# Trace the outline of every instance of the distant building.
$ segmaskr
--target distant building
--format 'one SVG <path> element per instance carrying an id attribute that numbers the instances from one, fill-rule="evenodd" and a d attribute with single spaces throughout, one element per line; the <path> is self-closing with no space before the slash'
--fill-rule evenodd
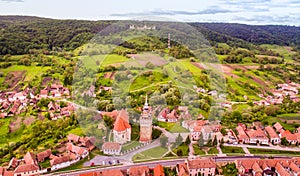
<path id="1" fill-rule="evenodd" d="M 127 142 L 131 141 L 131 127 L 129 123 L 129 117 L 126 111 L 127 110 L 122 109 L 118 114 L 117 118 L 114 124 L 113 132 L 114 136 L 114 142 L 116 142 L 122 144 L 126 143 Z"/>
<path id="2" fill-rule="evenodd" d="M 147 99 L 147 95 L 146 98 L 146 99 L 140 119 L 140 139 L 139 141 L 143 143 L 151 142 L 152 138 L 152 116 L 150 108 L 148 105 Z"/>
<path id="3" fill-rule="evenodd" d="M 119 155 L 121 151 L 121 145 L 119 143 L 113 142 L 105 142 L 102 147 L 102 150 L 104 154 L 115 155 Z"/>

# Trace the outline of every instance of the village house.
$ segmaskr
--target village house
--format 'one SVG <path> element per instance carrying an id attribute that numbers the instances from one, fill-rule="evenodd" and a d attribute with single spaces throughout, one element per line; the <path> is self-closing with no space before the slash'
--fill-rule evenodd
<path id="1" fill-rule="evenodd" d="M 150 171 L 149 167 L 145 166 L 132 166 L 134 167 L 130 167 L 127 172 L 129 176 L 149 176 L 150 172 Z"/>
<path id="2" fill-rule="evenodd" d="M 178 115 L 175 109 L 170 112 L 170 109 L 169 108 L 165 108 L 159 113 L 158 117 L 158 121 L 165 122 L 177 122 L 178 120 Z"/>
<path id="3" fill-rule="evenodd" d="M 23 92 L 19 92 L 13 95 L 13 101 L 20 100 L 20 101 L 24 101 L 26 99 L 27 95 L 27 94 Z"/>
<path id="4" fill-rule="evenodd" d="M 200 158 L 196 158 L 198 159 L 188 160 L 186 162 L 188 171 L 190 176 L 198 176 L 196 175 L 200 174 L 204 176 L 210 176 L 215 175 L 216 170 L 217 166 L 215 162 L 211 159 L 206 158 L 202 159 Z"/>
<path id="5" fill-rule="evenodd" d="M 50 160 L 51 170 L 55 170 L 67 167 L 71 165 L 70 160 L 68 156 L 63 156 L 59 157 L 55 157 L 54 159 Z"/>
<path id="6" fill-rule="evenodd" d="M 51 111 L 59 111 L 60 110 L 60 106 L 56 103 L 52 101 L 48 104 L 48 110 Z"/>
<path id="7" fill-rule="evenodd" d="M 259 128 L 255 129 L 257 130 L 251 129 L 253 130 L 247 130 L 246 133 L 249 137 L 250 140 L 249 141 L 250 144 L 261 144 L 268 145 L 269 140 L 265 133 Z"/>
<path id="8" fill-rule="evenodd" d="M 265 130 L 269 136 L 270 142 L 271 143 L 274 145 L 279 144 L 281 141 L 278 135 L 273 128 L 274 127 L 268 126 L 264 128 L 266 129 Z"/>
<path id="9" fill-rule="evenodd" d="M 102 147 L 102 150 L 104 154 L 113 155 L 120 155 L 121 149 L 121 145 L 119 143 L 113 142 L 105 142 Z"/>
<path id="10" fill-rule="evenodd" d="M 294 145 L 298 142 L 297 135 L 293 134 L 288 130 L 282 130 L 280 134 L 278 135 L 282 138 L 286 138 L 289 143 L 290 144 Z"/>
<path id="11" fill-rule="evenodd" d="M 67 143 L 66 146 L 67 153 L 70 154 L 72 153 L 76 155 L 78 159 L 79 158 L 86 158 L 84 157 L 88 156 L 89 153 L 87 149 L 83 147 L 76 146 L 71 143 Z"/>
<path id="12" fill-rule="evenodd" d="M 162 165 L 159 164 L 155 166 L 153 170 L 154 174 L 154 176 L 165 176 L 164 170 L 162 166 Z"/>
<path id="13" fill-rule="evenodd" d="M 110 176 L 108 175 L 113 176 L 126 176 L 126 174 L 124 174 L 121 170 L 116 169 L 112 170 L 104 170 L 98 174 L 100 174 L 100 176 Z M 95 176 L 97 175 L 92 175 Z M 90 174 L 89 176 L 91 176 Z"/>
<path id="14" fill-rule="evenodd" d="M 189 171 L 187 167 L 186 163 L 178 163 L 176 166 L 176 172 L 178 175 L 179 176 L 189 176 Z"/>
<path id="15" fill-rule="evenodd" d="M 10 161 L 8 167 L 9 168 L 13 168 L 14 169 L 18 166 L 20 161 L 16 158 L 14 156 Z"/>
<path id="16" fill-rule="evenodd" d="M 39 167 L 37 165 L 33 164 L 22 164 L 24 165 L 20 165 L 14 170 L 14 174 L 12 175 L 17 176 L 30 176 L 39 175 Z"/>
<path id="17" fill-rule="evenodd" d="M 238 134 L 237 136 L 240 143 L 249 143 L 250 141 L 250 140 L 248 136 L 245 132 L 242 126 L 238 126 L 237 128 L 236 126 L 236 130 Z"/>
<path id="18" fill-rule="evenodd" d="M 52 153 L 51 149 L 48 149 L 44 151 L 37 154 L 37 160 L 38 162 L 42 162 L 47 158 L 49 158 Z"/>
<path id="19" fill-rule="evenodd" d="M 114 142 L 116 142 L 122 144 L 127 143 L 125 142 L 131 141 L 131 127 L 129 123 L 129 118 L 127 113 L 126 110 L 122 109 L 118 115 L 118 116 L 114 124 L 113 132 L 114 136 Z"/>
<path id="20" fill-rule="evenodd" d="M 292 175 L 297 176 L 300 172 L 299 163 L 300 165 L 299 158 L 285 159 L 250 159 L 250 158 L 246 160 L 237 160 L 236 159 L 235 164 L 238 170 L 239 175 L 254 175 L 275 176 L 285 176 Z"/>
<path id="21" fill-rule="evenodd" d="M 39 97 L 42 98 L 47 98 L 48 96 L 48 90 L 44 89 L 40 91 Z"/>
<path id="22" fill-rule="evenodd" d="M 283 128 L 279 122 L 277 122 L 272 126 L 275 128 L 276 132 L 280 132 Z"/>

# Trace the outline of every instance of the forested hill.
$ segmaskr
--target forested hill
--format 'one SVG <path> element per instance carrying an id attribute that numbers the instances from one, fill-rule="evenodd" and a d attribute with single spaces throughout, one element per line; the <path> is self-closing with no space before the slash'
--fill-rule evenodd
<path id="1" fill-rule="evenodd" d="M 59 50 L 72 50 L 87 42 L 97 33 L 113 22 L 111 21 L 95 21 L 73 20 L 59 20 L 35 17 L 21 16 L 0 16 L 0 55 L 11 54 L 23 54 L 27 53 L 32 49 Z M 252 44 L 273 44 L 294 46 L 300 50 L 300 27 L 284 26 L 255 26 L 239 24 L 215 23 L 191 23 L 191 25 L 195 27 L 213 44 L 217 42 L 226 43 L 229 45 L 246 48 L 250 48 L 257 47 Z"/>
<path id="2" fill-rule="evenodd" d="M 232 37 L 241 39 L 250 42 L 257 44 L 266 44 L 289 45 L 300 45 L 300 27 L 291 26 L 273 25 L 248 25 L 242 24 L 220 23 L 195 23 L 192 25 L 202 27 L 212 31 L 219 32 L 217 33 L 228 35 Z"/>

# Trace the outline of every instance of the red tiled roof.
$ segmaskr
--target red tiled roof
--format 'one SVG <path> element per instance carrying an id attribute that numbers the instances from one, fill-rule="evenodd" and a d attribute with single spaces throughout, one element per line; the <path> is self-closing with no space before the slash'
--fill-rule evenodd
<path id="1" fill-rule="evenodd" d="M 102 150 L 112 149 L 113 150 L 118 150 L 122 147 L 121 146 L 119 143 L 113 142 L 105 142 L 102 147 Z"/>
<path id="2" fill-rule="evenodd" d="M 277 132 L 278 131 L 279 131 L 283 128 L 279 122 L 277 122 L 273 125 Z"/>
<path id="3" fill-rule="evenodd" d="M 191 169 L 209 168 L 216 168 L 216 163 L 211 159 L 196 159 L 192 160 L 188 160 L 188 168 Z"/>
<path id="4" fill-rule="evenodd" d="M 249 138 L 245 132 L 242 126 L 238 126 L 237 128 L 236 126 L 237 133 L 238 131 L 238 136 L 239 140 L 245 140 Z"/>
<path id="5" fill-rule="evenodd" d="M 280 163 L 277 163 L 275 167 L 276 171 L 281 175 L 284 176 L 290 175 L 284 168 Z"/>
<path id="6" fill-rule="evenodd" d="M 291 162 L 289 167 L 292 168 L 290 169 L 297 173 L 300 172 L 300 168 L 293 162 Z"/>
<path id="7" fill-rule="evenodd" d="M 266 138 L 267 140 L 267 138 L 264 132 L 259 128 L 256 130 L 250 130 L 246 132 L 250 139 L 251 138 Z"/>
<path id="8" fill-rule="evenodd" d="M 281 133 L 281 137 L 283 138 L 284 136 L 287 140 L 292 141 L 296 141 L 297 140 L 297 136 L 296 135 L 291 133 L 289 130 L 285 130 L 285 131 Z"/>
<path id="9" fill-rule="evenodd" d="M 265 128 L 266 132 L 268 133 L 271 138 L 279 138 L 277 134 L 273 128 L 274 127 L 268 126 L 266 127 Z"/>
<path id="10" fill-rule="evenodd" d="M 150 174 L 149 173 L 149 168 L 146 166 L 141 166 L 135 167 L 136 166 L 129 168 L 129 172 L 128 170 L 129 176 L 140 176 L 145 174 L 146 175 Z"/>
<path id="11" fill-rule="evenodd" d="M 14 171 L 9 171 L 5 170 L 3 174 L 3 176 L 14 176 Z"/>
<path id="12" fill-rule="evenodd" d="M 130 124 L 124 119 L 119 116 L 118 116 L 115 123 L 114 124 L 114 130 L 119 132 L 124 131 L 128 128 L 131 128 Z"/>
<path id="13" fill-rule="evenodd" d="M 14 157 L 10 160 L 9 164 L 9 168 L 10 167 L 16 168 L 18 165 L 18 160 Z"/>
<path id="14" fill-rule="evenodd" d="M 90 173 L 79 174 L 79 176 L 100 176 L 101 175 L 100 172 L 88 172 Z"/>
<path id="15" fill-rule="evenodd" d="M 0 167 L 0 175 L 2 175 L 4 171 L 4 168 L 2 167 Z"/>
<path id="16" fill-rule="evenodd" d="M 26 172 L 39 170 L 38 166 L 37 166 L 34 164 L 23 164 L 25 165 L 20 165 L 16 168 L 14 172 L 15 174 L 18 173 L 22 173 Z"/>
<path id="17" fill-rule="evenodd" d="M 85 149 L 81 147 L 73 145 L 72 143 L 67 143 L 66 149 L 76 154 L 81 155 L 84 153 Z"/>
<path id="18" fill-rule="evenodd" d="M 154 176 L 165 176 L 163 167 L 161 167 L 163 166 L 159 164 L 155 167 L 154 168 Z"/>
<path id="19" fill-rule="evenodd" d="M 178 176 L 188 176 L 189 174 L 189 172 L 187 168 L 186 163 L 179 163 L 178 166 L 178 173 L 179 171 Z"/>
<path id="20" fill-rule="evenodd" d="M 79 176 L 100 176 L 101 175 L 100 172 L 88 172 L 90 173 L 79 174 Z M 107 174 L 110 175 L 112 174 Z"/>
<path id="21" fill-rule="evenodd" d="M 58 157 L 51 160 L 50 161 L 51 166 L 53 166 L 59 164 L 64 163 L 69 161 L 69 157 L 67 156 L 60 156 L 62 157 Z"/>
<path id="22" fill-rule="evenodd" d="M 47 149 L 46 151 L 41 152 L 37 154 L 37 158 L 38 162 L 44 161 L 44 159 L 49 157 L 52 153 L 51 149 Z"/>
<path id="23" fill-rule="evenodd" d="M 114 169 L 116 170 L 106 170 L 102 171 L 101 175 L 102 173 L 102 176 L 124 176 L 124 175 L 121 170 Z"/>
<path id="24" fill-rule="evenodd" d="M 29 152 L 28 151 L 24 157 L 25 163 L 28 164 L 36 164 L 36 162 L 35 155 L 33 153 Z"/>
<path id="25" fill-rule="evenodd" d="M 69 134 L 67 137 L 67 138 L 69 141 L 78 142 L 80 138 L 80 137 L 74 134 Z"/>
<path id="26" fill-rule="evenodd" d="M 41 90 L 40 93 L 40 95 L 48 95 L 48 90 Z"/>

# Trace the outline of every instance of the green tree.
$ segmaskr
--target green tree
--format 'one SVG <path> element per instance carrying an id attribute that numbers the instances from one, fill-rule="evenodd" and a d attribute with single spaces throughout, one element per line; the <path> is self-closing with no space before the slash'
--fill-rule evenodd
<path id="1" fill-rule="evenodd" d="M 218 140 L 217 142 L 217 137 L 215 135 L 212 142 L 212 146 L 217 146 Z"/>
<path id="2" fill-rule="evenodd" d="M 289 145 L 289 143 L 287 139 L 285 138 L 287 137 L 283 137 L 282 139 L 281 137 L 281 144 L 285 146 Z"/>
<path id="3" fill-rule="evenodd" d="M 204 145 L 204 138 L 202 133 L 201 132 L 198 142 L 199 147 L 203 147 Z"/>
<path id="4" fill-rule="evenodd" d="M 183 138 L 182 137 L 179 133 L 175 140 L 175 145 L 177 146 L 181 144 L 183 140 Z"/>
<path id="5" fill-rule="evenodd" d="M 227 176 L 229 176 L 238 175 L 238 171 L 235 164 L 233 163 L 229 163 L 231 164 L 228 164 L 224 166 L 222 166 L 222 175 Z"/>
<path id="6" fill-rule="evenodd" d="M 164 136 L 162 136 L 160 137 L 160 141 L 161 147 L 162 147 L 166 148 L 168 140 L 168 137 Z"/>
<path id="7" fill-rule="evenodd" d="M 106 127 L 109 127 L 107 128 L 111 129 L 113 128 L 114 120 L 114 119 L 108 116 L 104 115 L 104 117 L 103 117 Z"/>

